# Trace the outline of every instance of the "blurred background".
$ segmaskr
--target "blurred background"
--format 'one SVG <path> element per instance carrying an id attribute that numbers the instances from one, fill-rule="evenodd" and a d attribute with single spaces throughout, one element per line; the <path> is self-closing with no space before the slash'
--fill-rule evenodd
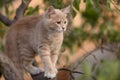
<path id="1" fill-rule="evenodd" d="M 73 71 L 77 71 L 85 74 L 81 74 L 73 73 L 74 80 L 120 80 L 120 70 L 119 72 L 120 66 L 120 0 L 31 0 L 24 14 L 24 16 L 35 15 L 43 14 L 46 9 L 51 5 L 57 8 L 61 9 L 65 7 L 70 5 L 71 7 L 71 13 L 73 17 L 72 22 L 72 28 L 66 33 L 65 33 L 63 45 L 62 47 L 57 66 L 59 68 L 64 67 L 69 69 Z M 5 16 L 11 20 L 15 17 L 16 10 L 19 6 L 20 5 L 22 0 L 0 0 L 0 14 L 1 14 Z M 1 15 L 0 16 L 0 50 L 4 52 L 4 48 L 3 44 L 4 36 L 6 32 L 9 27 L 1 21 Z M 36 59 L 39 63 L 41 65 L 39 57 L 36 57 Z M 24 0 L 22 1 L 26 1 L 28 0 Z M 2 79 L 0 79 L 0 80 L 4 80 Z"/>

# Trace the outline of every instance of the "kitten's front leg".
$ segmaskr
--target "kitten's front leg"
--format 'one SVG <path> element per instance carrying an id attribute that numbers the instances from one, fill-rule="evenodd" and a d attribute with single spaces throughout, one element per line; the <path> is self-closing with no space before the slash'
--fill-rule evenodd
<path id="1" fill-rule="evenodd" d="M 50 56 L 50 50 L 46 48 L 40 48 L 39 51 L 40 56 L 42 61 L 44 65 L 45 74 L 43 75 L 46 76 L 48 78 L 52 78 L 56 77 L 56 71 L 55 73 L 54 69 Z"/>
<path id="2" fill-rule="evenodd" d="M 54 69 L 57 75 L 58 70 L 57 72 L 56 64 L 58 59 L 59 53 L 58 51 L 53 51 L 51 54 L 51 58 L 54 68 Z"/>

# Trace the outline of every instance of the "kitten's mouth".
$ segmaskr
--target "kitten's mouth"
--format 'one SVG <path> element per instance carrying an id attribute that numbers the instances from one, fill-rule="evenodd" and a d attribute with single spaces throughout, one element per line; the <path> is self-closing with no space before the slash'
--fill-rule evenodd
<path id="1" fill-rule="evenodd" d="M 65 29 L 64 29 L 60 30 L 58 30 L 56 31 L 60 33 L 66 31 Z"/>
<path id="2" fill-rule="evenodd" d="M 59 33 L 64 32 L 62 31 L 56 31 Z"/>

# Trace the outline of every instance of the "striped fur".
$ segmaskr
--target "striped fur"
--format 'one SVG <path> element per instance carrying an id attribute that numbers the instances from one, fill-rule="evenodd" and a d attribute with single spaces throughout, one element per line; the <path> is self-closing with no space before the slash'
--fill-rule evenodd
<path id="1" fill-rule="evenodd" d="M 39 55 L 44 65 L 45 76 L 49 78 L 52 78 L 56 76 L 57 71 L 56 66 L 55 67 L 58 58 L 59 52 L 60 49 L 63 41 L 63 32 L 66 31 L 68 23 L 67 16 L 68 11 L 69 13 L 69 8 L 65 8 L 61 10 L 57 9 L 52 8 L 54 7 L 49 7 L 43 15 L 35 16 L 33 16 L 22 18 L 16 22 L 16 23 L 11 26 L 7 32 L 5 39 L 5 46 L 6 52 L 5 52 L 11 59 L 15 64 L 18 69 L 24 69 L 34 75 L 41 73 L 39 72 L 44 70 L 41 69 L 33 66 L 32 63 L 33 62 L 36 55 Z M 22 71 L 21 72 L 22 74 Z"/>

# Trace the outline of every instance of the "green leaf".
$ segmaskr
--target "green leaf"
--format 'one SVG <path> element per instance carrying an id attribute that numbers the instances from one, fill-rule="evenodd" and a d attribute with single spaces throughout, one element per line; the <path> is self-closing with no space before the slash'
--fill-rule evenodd
<path id="1" fill-rule="evenodd" d="M 74 0 L 73 5 L 79 12 L 79 5 L 81 0 Z"/>
<path id="2" fill-rule="evenodd" d="M 0 0 L 0 9 L 3 5 L 3 0 Z"/>
<path id="3" fill-rule="evenodd" d="M 82 17 L 86 19 L 86 24 L 87 22 L 90 23 L 92 26 L 93 28 L 97 22 L 100 15 L 100 9 L 98 8 L 96 8 L 95 3 L 91 0 L 87 0 L 86 3 L 86 9 L 83 13 L 82 11 Z"/>
<path id="4" fill-rule="evenodd" d="M 28 15 L 37 14 L 39 10 L 39 6 L 38 5 L 34 8 L 32 7 L 28 7 L 26 15 Z"/>
<path id="5" fill-rule="evenodd" d="M 99 73 L 97 75 L 97 80 L 117 80 L 117 79 L 119 76 L 118 72 L 119 74 L 119 62 L 117 60 L 113 60 L 111 61 L 105 61 L 105 62 L 100 65 L 102 66 L 98 69 L 99 71 Z"/>
<path id="6" fill-rule="evenodd" d="M 12 3 L 14 0 L 0 0 L 0 8 L 1 8 L 7 5 Z"/>
<path id="7" fill-rule="evenodd" d="M 85 61 L 83 66 L 84 70 L 84 74 L 85 73 L 84 75 L 88 78 L 91 77 L 92 73 L 92 69 L 90 65 L 89 67 L 89 64 L 86 62 Z"/>

